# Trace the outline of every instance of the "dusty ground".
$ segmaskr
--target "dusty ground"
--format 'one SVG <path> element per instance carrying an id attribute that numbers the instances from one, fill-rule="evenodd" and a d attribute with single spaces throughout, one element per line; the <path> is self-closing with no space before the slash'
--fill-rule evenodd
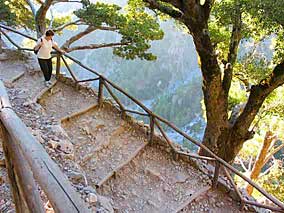
<path id="1" fill-rule="evenodd" d="M 147 144 L 147 139 L 145 135 L 136 131 L 114 110 L 107 107 L 100 109 L 95 106 L 96 100 L 95 94 L 85 93 L 60 82 L 55 83 L 53 87 L 48 90 L 44 87 L 41 72 L 31 72 L 31 66 L 22 66 L 22 59 L 19 55 L 15 60 L 1 61 L 0 78 L 4 80 L 8 88 L 8 92 L 15 111 L 28 127 L 33 134 L 46 149 L 49 154 L 57 163 L 70 180 L 80 195 L 95 212 L 190 212 L 239 212 L 237 204 L 222 192 L 210 190 L 208 177 L 181 160 L 177 161 L 173 160 L 172 155 L 156 146 Z M 0 212 L 7 212 L 13 212 L 13 205 L 4 167 L 0 168 Z M 85 109 L 91 106 L 94 107 L 80 114 L 61 121 L 61 119 L 74 113 Z M 39 98 L 39 103 L 34 102 L 39 94 L 43 94 Z M 0 157 L 4 157 L 1 150 Z M 2 211 L 1 207 L 7 209 Z"/>

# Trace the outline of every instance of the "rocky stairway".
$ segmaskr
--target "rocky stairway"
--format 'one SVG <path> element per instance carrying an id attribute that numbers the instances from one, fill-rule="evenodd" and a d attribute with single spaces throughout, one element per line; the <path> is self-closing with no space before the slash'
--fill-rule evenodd
<path id="1" fill-rule="evenodd" d="M 75 153 L 76 159 L 79 163 L 79 164 L 83 169 L 88 171 L 87 175 L 91 182 L 97 186 L 100 186 L 107 178 L 112 176 L 116 172 L 125 164 L 131 160 L 141 150 L 147 145 L 147 139 L 143 137 L 139 137 L 133 128 L 125 121 L 120 118 L 120 114 L 111 108 L 107 107 L 101 109 L 95 107 L 81 114 L 66 118 L 62 120 L 62 124 L 67 133 L 75 145 Z"/>
<path id="2" fill-rule="evenodd" d="M 82 109 L 87 108 L 97 103 L 95 95 L 90 92 L 85 92 L 79 91 L 75 88 L 70 85 L 67 85 L 61 82 L 57 82 L 57 83 L 44 93 L 40 96 L 38 98 L 37 102 L 42 105 L 46 113 L 54 116 L 55 118 L 60 119 L 71 114 L 76 112 Z"/>
<path id="3" fill-rule="evenodd" d="M 112 207 L 108 208 L 108 212 L 191 212 L 239 212 L 237 204 L 223 192 L 211 189 L 211 182 L 208 177 L 183 160 L 175 160 L 166 146 L 162 147 L 154 143 L 149 145 L 145 132 L 137 130 L 132 122 L 122 119 L 120 114 L 114 106 L 105 102 L 102 108 L 97 107 L 96 95 L 92 90 L 79 88 L 69 81 L 57 81 L 49 88 L 44 87 L 42 74 L 38 72 L 32 74 L 27 70 L 17 67 L 9 66 L 19 71 L 12 75 L 7 64 L 4 69 L 0 69 L 0 75 L 9 87 L 8 91 L 12 100 L 15 110 L 38 139 L 46 148 L 48 152 L 69 177 L 70 168 L 86 173 L 86 181 L 92 188 L 97 188 L 96 193 L 112 200 Z M 71 158 L 66 160 L 66 153 L 61 153 L 51 144 L 51 148 L 45 144 L 52 139 L 55 144 L 60 142 L 63 138 L 54 133 L 59 129 L 60 134 L 65 135 L 63 140 L 69 140 L 72 144 L 74 152 Z"/>

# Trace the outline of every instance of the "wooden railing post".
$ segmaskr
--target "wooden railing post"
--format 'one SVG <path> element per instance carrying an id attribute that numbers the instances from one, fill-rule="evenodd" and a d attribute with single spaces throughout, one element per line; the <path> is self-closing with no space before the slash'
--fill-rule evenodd
<path id="1" fill-rule="evenodd" d="M 152 143 L 153 141 L 154 132 L 154 128 L 155 124 L 153 115 L 150 115 L 149 120 L 150 118 L 150 128 L 149 139 L 149 143 Z"/>
<path id="2" fill-rule="evenodd" d="M 99 83 L 98 98 L 98 103 L 99 107 L 101 107 L 103 102 L 103 85 L 104 87 L 103 79 L 101 76 L 99 79 Z"/>
<path id="3" fill-rule="evenodd" d="M 56 69 L 56 78 L 58 79 L 60 74 L 61 64 L 61 54 L 57 53 Z"/>
<path id="4" fill-rule="evenodd" d="M 1 136 L 4 154 L 5 156 L 5 162 L 7 170 L 9 180 L 13 197 L 14 202 L 15 204 L 15 208 L 17 213 L 23 213 L 27 212 L 27 206 L 20 192 L 20 188 L 16 174 L 15 168 L 13 162 L 12 163 L 11 151 L 8 147 L 7 145 L 9 142 L 8 136 L 5 131 L 1 123 Z"/>
<path id="5" fill-rule="evenodd" d="M 16 174 L 18 186 L 20 190 L 21 197 L 22 197 L 29 211 L 25 211 L 28 212 L 32 212 L 43 213 L 45 212 L 44 205 L 41 198 L 38 188 L 38 187 L 34 179 L 32 174 L 31 169 L 24 157 L 21 151 L 12 139 L 10 139 L 8 144 L 7 145 L 9 151 L 9 155 L 13 162 Z"/>
<path id="6" fill-rule="evenodd" d="M 218 183 L 218 179 L 220 170 L 220 164 L 217 160 L 215 163 L 215 168 L 214 175 L 212 183 L 212 187 L 215 188 L 217 188 Z"/>

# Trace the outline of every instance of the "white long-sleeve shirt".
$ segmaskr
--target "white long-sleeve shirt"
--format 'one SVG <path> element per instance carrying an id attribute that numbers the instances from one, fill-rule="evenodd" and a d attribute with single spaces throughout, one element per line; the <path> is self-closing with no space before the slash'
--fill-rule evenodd
<path id="1" fill-rule="evenodd" d="M 58 44 L 52 40 L 46 40 L 44 36 L 42 37 L 37 41 L 37 44 L 38 46 L 41 42 L 42 40 L 43 44 L 40 48 L 38 52 L 37 57 L 41 59 L 50 59 L 51 57 L 52 46 L 53 48 L 55 44 L 56 45 Z"/>

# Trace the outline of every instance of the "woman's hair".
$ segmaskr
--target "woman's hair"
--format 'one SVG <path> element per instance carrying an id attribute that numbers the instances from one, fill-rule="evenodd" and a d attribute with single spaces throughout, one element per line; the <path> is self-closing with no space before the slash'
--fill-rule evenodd
<path id="1" fill-rule="evenodd" d="M 54 36 L 54 32 L 51 30 L 47 30 L 45 34 L 47 36 Z"/>

